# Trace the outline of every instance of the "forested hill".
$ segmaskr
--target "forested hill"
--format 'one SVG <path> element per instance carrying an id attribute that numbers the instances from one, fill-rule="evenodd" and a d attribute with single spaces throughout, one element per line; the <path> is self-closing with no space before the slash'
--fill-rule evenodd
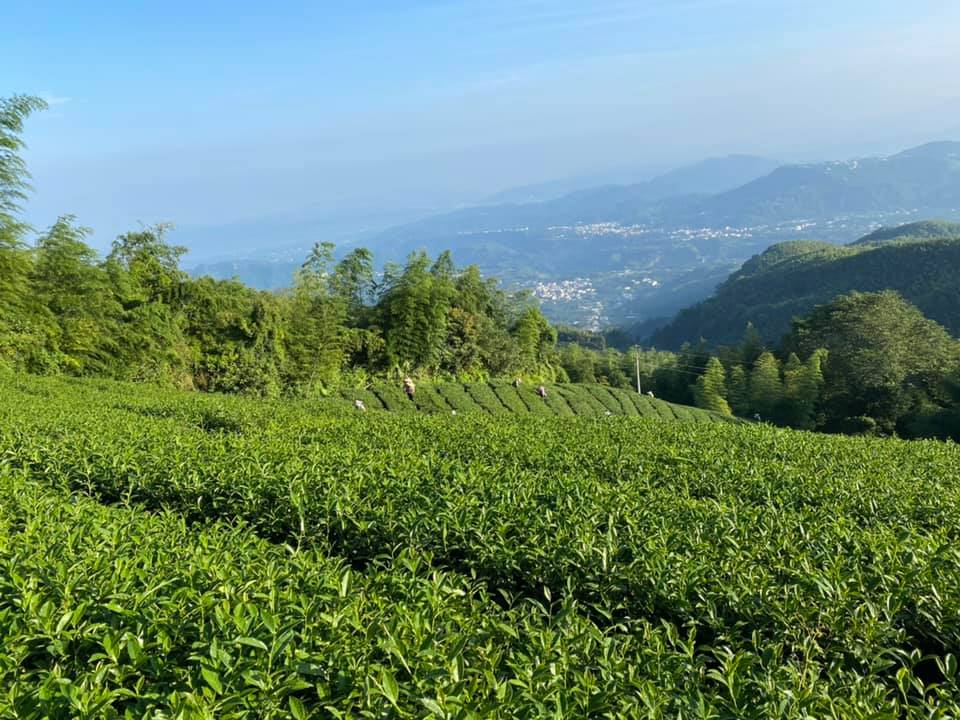
<path id="1" fill-rule="evenodd" d="M 895 241 L 906 240 L 916 240 L 947 239 L 960 237 L 960 223 L 955 223 L 943 221 L 921 221 L 894 227 L 882 227 L 852 243 L 854 245 L 878 244 Z"/>
<path id="2" fill-rule="evenodd" d="M 960 226 L 943 223 L 916 223 L 910 225 L 878 231 L 847 246 L 805 241 L 781 243 L 752 258 L 719 287 L 713 297 L 680 313 L 671 323 L 653 334 L 651 342 L 659 348 L 672 348 L 703 338 L 712 345 L 733 344 L 741 337 L 748 322 L 752 322 L 766 342 L 775 343 L 787 332 L 794 317 L 806 315 L 817 305 L 828 302 L 838 295 L 854 291 L 868 292 L 889 289 L 897 291 L 914 304 L 928 317 L 941 323 L 954 335 L 960 335 Z"/>

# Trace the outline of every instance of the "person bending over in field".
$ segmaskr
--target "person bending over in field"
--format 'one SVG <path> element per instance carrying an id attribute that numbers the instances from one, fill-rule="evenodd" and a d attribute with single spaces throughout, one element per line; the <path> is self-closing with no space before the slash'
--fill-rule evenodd
<path id="1" fill-rule="evenodd" d="M 513 386 L 514 388 L 518 388 L 521 386 L 522 382 L 521 378 L 516 378 L 513 382 Z"/>
<path id="2" fill-rule="evenodd" d="M 545 386 L 541 385 L 537 388 L 537 392 L 538 396 L 545 399 L 547 395 L 547 392 Z"/>
<path id="3" fill-rule="evenodd" d="M 403 382 L 403 390 L 412 401 L 415 395 L 416 387 L 414 383 L 410 377 L 406 377 Z"/>
<path id="4" fill-rule="evenodd" d="M 358 399 L 356 399 L 354 404 L 356 408 L 362 412 L 366 412 L 367 409 L 364 402 L 362 400 Z"/>

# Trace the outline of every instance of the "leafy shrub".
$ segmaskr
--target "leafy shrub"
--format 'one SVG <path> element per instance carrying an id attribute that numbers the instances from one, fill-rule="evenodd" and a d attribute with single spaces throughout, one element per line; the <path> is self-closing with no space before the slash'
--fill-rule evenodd
<path id="1" fill-rule="evenodd" d="M 438 390 L 450 407 L 459 413 L 478 412 L 484 412 L 483 408 L 474 401 L 467 392 L 464 386 L 456 383 L 447 383 L 438 386 Z"/>
<path id="2" fill-rule="evenodd" d="M 496 415 L 505 414 L 509 412 L 508 408 L 500 401 L 490 386 L 485 383 L 477 383 L 465 386 L 466 390 L 473 400 L 487 413 Z"/>
<path id="3" fill-rule="evenodd" d="M 113 390 L 38 378 L 18 386 L 0 377 L 0 677 L 3 714 L 14 716 L 206 716 L 422 715 L 426 698 L 444 713 L 526 718 L 560 706 L 566 716 L 646 717 L 653 702 L 663 716 L 794 717 L 954 717 L 960 709 L 956 662 L 960 627 L 960 449 L 955 444 L 820 436 L 751 424 L 651 422 L 560 417 L 339 413 L 341 402 L 300 403 L 209 398 L 117 385 Z M 202 411 L 223 412 L 255 432 L 210 432 L 182 420 Z M 135 414 L 136 407 L 164 407 L 169 413 Z"/>
<path id="4" fill-rule="evenodd" d="M 418 408 L 410 399 L 402 389 L 393 386 L 385 385 L 375 385 L 372 390 L 384 407 L 391 412 L 412 412 Z"/>
<path id="5" fill-rule="evenodd" d="M 541 398 L 534 392 L 534 397 L 542 404 L 546 406 L 555 415 L 575 415 L 576 413 L 573 407 L 571 406 L 563 393 L 559 392 L 559 386 L 546 386 L 547 394 L 545 398 Z"/>
<path id="6" fill-rule="evenodd" d="M 441 412 L 449 413 L 451 409 L 444 397 L 440 394 L 435 386 L 431 385 L 422 384 L 418 386 L 414 395 L 413 402 L 417 409 L 424 412 L 433 413 Z"/>
<path id="7" fill-rule="evenodd" d="M 342 389 L 339 394 L 341 398 L 347 401 L 352 405 L 355 400 L 361 400 L 365 405 L 368 410 L 381 410 L 386 409 L 380 398 L 373 392 L 367 389 Z"/>
<path id="8" fill-rule="evenodd" d="M 529 412 L 527 406 L 520 397 L 516 389 L 511 383 L 501 381 L 489 383 L 495 394 L 502 404 L 512 413 L 524 413 Z"/>
<path id="9" fill-rule="evenodd" d="M 517 389 L 517 397 L 522 402 L 529 413 L 536 416 L 551 417 L 555 416 L 557 413 L 552 404 L 547 402 L 537 394 L 535 386 L 525 384 Z M 563 414 L 571 414 L 570 408 L 563 403 Z M 548 400 L 549 398 L 549 387 L 548 389 Z"/>
<path id="10" fill-rule="evenodd" d="M 594 397 L 586 385 L 565 385 L 557 387 L 573 409 L 576 415 L 583 417 L 590 417 L 603 416 L 608 412 L 607 408 Z"/>
<path id="11" fill-rule="evenodd" d="M 624 408 L 618 398 L 611 394 L 608 389 L 598 385 L 589 385 L 584 388 L 588 394 L 601 404 L 606 412 L 618 415 L 625 414 Z"/>

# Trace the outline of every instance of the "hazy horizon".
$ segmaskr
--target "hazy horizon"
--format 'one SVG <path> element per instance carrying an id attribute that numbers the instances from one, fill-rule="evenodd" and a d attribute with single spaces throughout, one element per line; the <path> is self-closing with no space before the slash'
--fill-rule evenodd
<path id="1" fill-rule="evenodd" d="M 41 228 L 67 212 L 96 231 L 92 242 L 99 247 L 138 222 L 172 221 L 183 226 L 218 226 L 261 218 L 319 214 L 439 210 L 477 201 L 510 187 L 652 166 L 668 167 L 733 153 L 755 154 L 791 162 L 891 152 L 924 142 L 960 138 L 960 92 L 954 88 L 960 53 L 953 34 L 960 23 L 960 6 L 927 0 L 909 4 L 855 0 L 840 8 L 823 0 L 804 3 L 745 0 L 546 2 L 536 0 L 374 3 L 360 10 L 347 3 L 297 4 L 282 12 L 253 3 L 206 3 L 202 9 L 178 0 L 136 9 L 125 3 L 50 3 L 7 10 L 17 34 L 0 52 L 6 74 L 0 94 L 31 93 L 46 97 L 52 108 L 30 120 L 26 136 L 36 192 L 27 207 L 27 219 Z"/>

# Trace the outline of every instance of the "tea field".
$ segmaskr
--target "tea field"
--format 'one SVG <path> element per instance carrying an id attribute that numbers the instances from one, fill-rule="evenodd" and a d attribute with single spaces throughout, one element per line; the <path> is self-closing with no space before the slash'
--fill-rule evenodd
<path id="1" fill-rule="evenodd" d="M 397 385 L 377 384 L 368 389 L 342 389 L 335 396 L 350 401 L 361 400 L 369 410 L 385 410 L 393 412 L 418 412 L 451 414 L 480 412 L 492 415 L 527 414 L 542 416 L 560 415 L 585 417 L 628 416 L 652 417 L 689 422 L 732 421 L 722 416 L 696 408 L 670 403 L 631 391 L 598 385 L 563 384 L 546 386 L 547 394 L 545 398 L 538 396 L 534 385 L 513 386 L 509 381 L 495 381 L 487 383 L 420 385 L 411 401 Z"/>
<path id="2" fill-rule="evenodd" d="M 0 716 L 24 718 L 949 718 L 960 715 L 960 450 L 951 444 L 820 436 L 757 425 L 601 414 L 578 418 L 570 398 L 567 413 L 505 412 L 356 412 L 351 397 L 300 403 L 183 394 L 115 383 L 0 374 Z"/>

